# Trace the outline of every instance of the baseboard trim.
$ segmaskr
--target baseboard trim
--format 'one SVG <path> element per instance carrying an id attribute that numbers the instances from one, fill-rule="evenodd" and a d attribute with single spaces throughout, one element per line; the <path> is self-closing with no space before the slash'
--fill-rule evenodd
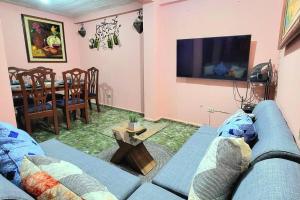
<path id="1" fill-rule="evenodd" d="M 203 124 L 198 124 L 191 122 L 189 122 L 177 119 L 171 118 L 167 118 L 164 117 L 160 119 L 164 119 L 177 122 L 180 123 L 186 124 L 194 126 L 199 127 L 203 126 Z"/>
<path id="2" fill-rule="evenodd" d="M 134 112 L 144 115 L 144 113 L 140 111 L 135 110 L 122 107 L 114 106 L 106 104 L 100 103 L 100 105 L 101 105 L 114 108 L 121 109 L 122 110 Z"/>
<path id="3" fill-rule="evenodd" d="M 156 122 L 160 120 L 168 120 L 176 122 L 190 125 L 194 126 L 199 127 L 203 126 L 203 124 L 198 124 L 191 122 L 189 122 L 173 118 L 163 117 L 159 117 L 155 119 L 146 117 L 144 117 L 144 119 L 149 121 Z M 114 106 L 106 104 L 101 103 L 100 105 L 101 105 L 114 108 L 123 110 L 128 111 L 135 112 L 140 114 L 144 116 L 144 113 L 143 112 L 130 109 L 129 109 L 122 107 Z"/>

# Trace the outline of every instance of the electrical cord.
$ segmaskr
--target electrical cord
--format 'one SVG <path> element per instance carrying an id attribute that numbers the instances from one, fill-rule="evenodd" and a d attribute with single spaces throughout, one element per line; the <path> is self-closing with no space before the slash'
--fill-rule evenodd
<path id="1" fill-rule="evenodd" d="M 233 81 L 233 93 L 234 99 L 235 101 L 240 103 L 242 105 L 238 106 L 241 108 L 246 104 L 252 104 L 255 99 L 255 94 L 253 86 L 253 83 L 251 81 L 247 81 L 247 85 L 246 90 L 245 97 L 241 95 L 241 94 L 237 85 L 236 81 Z"/>

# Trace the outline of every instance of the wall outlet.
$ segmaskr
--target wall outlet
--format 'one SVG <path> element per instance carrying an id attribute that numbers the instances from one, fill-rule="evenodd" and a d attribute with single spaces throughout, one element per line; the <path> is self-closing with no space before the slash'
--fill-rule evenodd
<path id="1" fill-rule="evenodd" d="M 111 98 L 111 94 L 106 94 L 107 99 L 108 98 Z"/>
<path id="2" fill-rule="evenodd" d="M 215 111 L 215 109 L 211 107 L 208 107 L 208 112 L 210 113 L 214 113 Z"/>

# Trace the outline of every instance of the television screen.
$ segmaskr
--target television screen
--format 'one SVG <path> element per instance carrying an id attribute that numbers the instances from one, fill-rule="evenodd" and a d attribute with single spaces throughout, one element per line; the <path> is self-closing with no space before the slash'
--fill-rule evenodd
<path id="1" fill-rule="evenodd" d="M 247 80 L 248 67 L 250 47 L 251 39 L 251 35 L 242 35 L 238 36 L 215 37 L 209 38 L 185 39 L 177 40 L 177 77 L 211 78 L 212 79 L 239 80 Z"/>

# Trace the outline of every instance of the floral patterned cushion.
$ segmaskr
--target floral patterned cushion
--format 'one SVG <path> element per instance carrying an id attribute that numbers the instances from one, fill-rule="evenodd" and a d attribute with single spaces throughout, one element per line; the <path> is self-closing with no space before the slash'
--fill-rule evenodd
<path id="1" fill-rule="evenodd" d="M 83 172 L 80 168 L 68 162 L 44 156 L 26 156 L 23 160 L 20 170 L 22 181 L 22 185 L 24 189 L 36 199 L 69 200 L 83 199 L 88 200 L 118 200 L 113 194 L 111 194 L 105 186 L 92 177 Z"/>

